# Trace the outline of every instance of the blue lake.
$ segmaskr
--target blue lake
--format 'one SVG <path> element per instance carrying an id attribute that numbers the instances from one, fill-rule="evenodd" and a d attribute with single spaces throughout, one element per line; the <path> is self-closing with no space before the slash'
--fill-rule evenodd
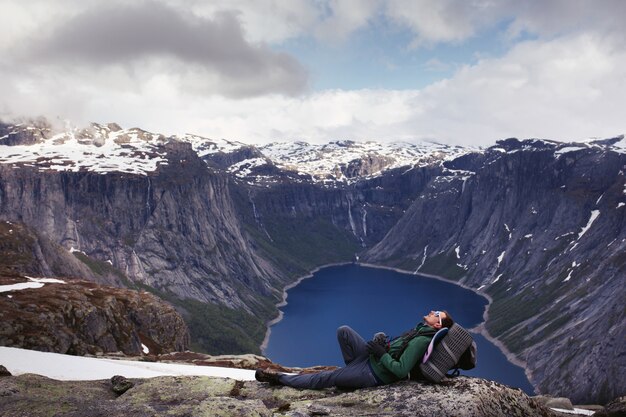
<path id="1" fill-rule="evenodd" d="M 336 329 L 346 323 L 368 340 L 379 330 L 391 336 L 396 336 L 415 326 L 431 310 L 447 310 L 456 321 L 465 328 L 471 328 L 482 322 L 483 313 L 488 302 L 484 297 L 454 284 L 418 275 L 405 274 L 390 270 L 353 265 L 344 265 L 324 268 L 288 291 L 288 304 L 280 309 L 285 313 L 283 319 L 271 327 L 271 334 L 264 354 L 273 361 L 286 366 L 343 365 L 336 339 Z M 478 363 L 474 370 L 461 372 L 462 374 L 491 379 L 507 385 L 520 388 L 529 394 L 533 394 L 533 389 L 521 368 L 510 363 L 498 348 L 481 335 L 473 334 L 478 347 Z"/>

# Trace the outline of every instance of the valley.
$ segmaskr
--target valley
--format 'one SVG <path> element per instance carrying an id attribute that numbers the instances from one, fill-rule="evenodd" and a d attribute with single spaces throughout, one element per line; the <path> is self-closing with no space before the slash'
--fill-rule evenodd
<path id="1" fill-rule="evenodd" d="M 320 265 L 355 260 L 412 272 L 438 275 L 488 295 L 492 300 L 485 329 L 526 366 L 534 386 L 544 393 L 567 396 L 578 403 L 607 401 L 624 392 L 624 309 L 626 266 L 625 190 L 626 142 L 623 137 L 579 143 L 508 139 L 482 150 L 431 144 L 382 144 L 339 141 L 320 146 L 301 143 L 254 146 L 187 135 L 171 137 L 109 124 L 57 132 L 44 122 L 18 125 L 0 124 L 0 219 L 3 223 L 1 274 L 5 277 L 43 276 L 81 278 L 95 283 L 151 292 L 173 305 L 189 326 L 192 348 L 212 353 L 259 353 L 267 322 L 276 316 L 283 288 Z M 20 229 L 28 239 L 18 239 L 8 231 Z"/>

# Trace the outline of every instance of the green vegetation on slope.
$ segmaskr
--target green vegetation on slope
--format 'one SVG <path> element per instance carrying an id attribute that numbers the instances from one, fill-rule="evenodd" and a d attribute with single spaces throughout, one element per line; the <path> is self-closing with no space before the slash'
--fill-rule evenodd
<path id="1" fill-rule="evenodd" d="M 348 230 L 339 230 L 328 218 L 293 218 L 289 219 L 279 218 L 265 219 L 263 225 L 267 234 L 255 227 L 247 225 L 246 230 L 254 239 L 262 253 L 289 276 L 294 277 L 304 274 L 321 265 L 333 263 L 351 261 L 356 253 L 363 249 L 357 243 L 354 236 Z"/>

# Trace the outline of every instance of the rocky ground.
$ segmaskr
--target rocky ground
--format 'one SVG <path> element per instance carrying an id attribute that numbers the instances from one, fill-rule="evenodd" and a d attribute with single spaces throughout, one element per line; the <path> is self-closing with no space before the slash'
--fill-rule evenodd
<path id="1" fill-rule="evenodd" d="M 118 417 L 131 415 L 135 417 L 160 416 L 200 417 L 205 416 L 360 416 L 428 416 L 445 417 L 486 416 L 495 417 L 526 416 L 559 417 L 595 413 L 595 417 L 616 417 L 626 415 L 626 397 L 618 398 L 605 406 L 573 406 L 567 398 L 554 398 L 546 396 L 529 397 L 523 392 L 492 381 L 462 376 L 439 384 L 405 381 L 382 387 L 353 390 L 330 389 L 322 390 L 301 390 L 251 381 L 240 381 L 228 378 L 197 376 L 166 376 L 144 379 L 128 379 L 118 374 L 109 380 L 91 381 L 60 381 L 33 374 L 13 376 L 0 364 L 0 415 L 4 417 Z M 249 369 L 260 366 L 283 371 L 300 371 L 309 372 L 321 370 L 313 368 L 301 369 L 283 367 L 257 355 L 227 356 L 212 356 L 186 352 L 154 357 L 165 362 L 188 363 Z"/>
<path id="2" fill-rule="evenodd" d="M 45 416 L 68 417 L 102 416 L 111 417 L 131 415 L 135 417 L 154 416 L 317 416 L 456 416 L 551 416 L 555 414 L 519 390 L 481 379 L 461 377 L 441 385 L 435 385 L 412 382 L 402 382 L 388 386 L 351 391 L 333 390 L 313 391 L 271 386 L 254 381 L 243 382 L 225 378 L 203 377 L 161 377 L 128 381 L 118 377 L 115 381 L 92 381 L 88 382 L 58 381 L 31 374 L 0 378 L 0 415 L 8 417 L 28 416 L 32 417 Z"/>

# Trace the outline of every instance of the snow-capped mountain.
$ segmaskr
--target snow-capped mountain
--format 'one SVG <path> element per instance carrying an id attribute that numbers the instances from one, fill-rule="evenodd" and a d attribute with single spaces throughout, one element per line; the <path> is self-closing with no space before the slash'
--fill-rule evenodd
<path id="1" fill-rule="evenodd" d="M 420 167 L 453 160 L 467 154 L 481 152 L 477 149 L 427 142 L 413 143 L 403 142 L 381 143 L 376 142 L 334 141 L 324 144 L 311 144 L 304 142 L 277 142 L 259 146 L 221 139 L 212 139 L 192 134 L 168 136 L 135 128 L 123 129 L 114 122 L 106 125 L 94 123 L 86 128 L 68 127 L 59 132 L 43 121 L 10 125 L 0 123 L 0 164 L 35 166 L 40 170 L 104 172 L 116 172 L 145 175 L 156 171 L 159 166 L 168 164 L 164 144 L 173 141 L 188 143 L 197 154 L 213 167 L 220 168 L 249 184 L 270 184 L 278 182 L 274 174 L 279 170 L 288 175 L 281 175 L 281 181 L 322 183 L 336 186 L 338 182 L 346 184 L 365 178 L 373 178 L 389 170 L 402 167 Z M 577 143 L 564 143 L 545 140 L 534 140 L 517 149 L 506 150 L 499 145 L 492 147 L 492 151 L 515 152 L 540 146 L 553 149 L 558 156 L 584 149 L 594 148 L 626 154 L 626 141 L 622 136 L 611 140 L 600 140 Z M 236 155 L 225 162 L 224 155 Z"/>
<path id="2" fill-rule="evenodd" d="M 115 124 L 104 125 L 95 123 L 87 128 L 68 128 L 56 134 L 48 124 L 38 124 L 0 125 L 0 163 L 7 164 L 36 166 L 41 170 L 105 172 L 118 172 L 145 175 L 168 163 L 162 146 L 169 141 L 176 141 L 190 144 L 199 157 L 209 161 L 222 154 L 231 154 L 246 148 L 256 149 L 255 153 L 238 159 L 223 167 L 228 172 L 249 183 L 268 183 L 267 170 L 275 168 L 298 175 L 291 176 L 292 181 L 332 182 L 350 182 L 365 177 L 374 177 L 388 170 L 405 166 L 424 166 L 433 162 L 451 160 L 472 150 L 465 148 L 425 142 L 417 144 L 403 142 L 389 143 L 337 141 L 319 145 L 302 142 L 279 142 L 257 147 L 234 141 L 211 139 L 192 134 L 169 136 L 148 132 L 138 128 L 123 129 Z"/>

